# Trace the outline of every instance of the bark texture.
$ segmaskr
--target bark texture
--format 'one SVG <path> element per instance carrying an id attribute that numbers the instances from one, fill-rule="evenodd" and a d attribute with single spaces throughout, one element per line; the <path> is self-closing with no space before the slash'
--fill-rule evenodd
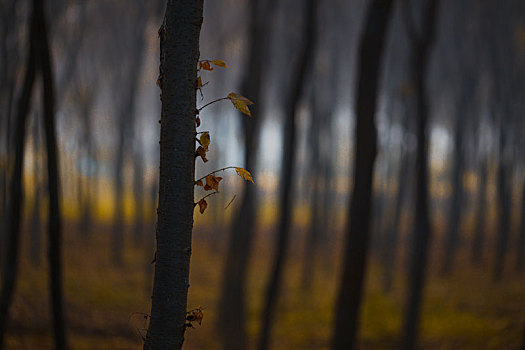
<path id="1" fill-rule="evenodd" d="M 157 214 L 156 251 L 156 261 L 150 324 L 143 349 L 156 350 L 179 349 L 183 346 L 188 293 L 194 204 L 195 148 L 195 126 L 197 63 L 199 56 L 199 36 L 203 18 L 203 0 L 168 0 L 163 24 L 160 30 L 160 75 L 162 95 L 160 149 L 159 201 Z"/>

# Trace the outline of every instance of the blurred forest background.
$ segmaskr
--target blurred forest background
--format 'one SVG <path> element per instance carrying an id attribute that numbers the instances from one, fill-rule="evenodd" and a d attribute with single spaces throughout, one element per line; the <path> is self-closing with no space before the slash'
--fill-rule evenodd
<path id="1" fill-rule="evenodd" d="M 232 172 L 224 171 L 220 194 L 209 197 L 206 212 L 195 211 L 192 258 L 188 308 L 203 307 L 202 325 L 186 331 L 186 349 L 330 349 L 334 332 L 345 252 L 366 259 L 363 293 L 359 301 L 358 349 L 394 349 L 413 337 L 423 349 L 523 349 L 525 343 L 525 2 L 518 0 L 393 0 L 382 51 L 375 109 L 377 148 L 373 177 L 370 240 L 345 248 L 353 186 L 355 154 L 357 81 L 368 81 L 359 56 L 370 0 L 206 0 L 200 46 L 201 59 L 223 59 L 230 67 L 201 72 L 204 85 L 198 93 L 197 107 L 234 91 L 253 100 L 252 117 L 242 115 L 227 102 L 214 103 L 200 113 L 201 129 L 210 131 L 211 141 L 206 164 L 197 158 L 196 178 L 225 166 L 240 166 L 250 171 L 256 183 L 244 182 Z M 30 100 L 26 92 L 32 33 L 42 35 L 42 30 L 31 31 L 31 17 L 38 0 L 0 0 L 0 250 L 2 283 L 1 328 L 5 349 L 48 349 L 54 347 L 49 279 L 62 286 L 65 333 L 71 349 L 129 349 L 141 347 L 151 300 L 159 157 L 160 90 L 157 85 L 159 57 L 158 31 L 165 11 L 165 0 L 47 0 L 43 9 L 50 55 L 50 70 L 41 57 Z M 52 204 L 49 145 L 49 114 L 55 119 L 59 177 L 52 176 L 57 183 L 62 244 L 48 234 Z M 21 209 L 20 249 L 9 235 L 17 204 Z M 25 134 L 25 155 L 17 173 L 16 161 L 20 159 L 19 136 Z M 46 103 L 47 86 L 54 87 L 54 107 Z M 25 100 L 28 109 L 25 130 L 20 126 Z M 421 125 L 421 105 L 428 111 L 427 125 Z M 196 201 L 206 193 L 196 189 Z M 14 286 L 11 299 L 6 290 Z M 17 179 L 24 190 L 17 192 Z"/>

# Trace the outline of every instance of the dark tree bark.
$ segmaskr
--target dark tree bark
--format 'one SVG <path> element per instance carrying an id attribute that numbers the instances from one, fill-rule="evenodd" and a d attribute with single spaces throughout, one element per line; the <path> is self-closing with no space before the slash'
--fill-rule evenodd
<path id="1" fill-rule="evenodd" d="M 359 320 L 359 309 L 363 289 L 367 255 L 370 238 L 370 225 L 374 163 L 377 151 L 377 134 L 375 122 L 375 115 L 381 63 L 384 49 L 384 41 L 391 16 L 394 0 L 374 0 L 368 6 L 364 31 L 362 35 L 359 48 L 356 111 L 354 179 L 353 190 L 349 206 L 343 267 L 336 306 L 335 327 L 332 343 L 332 349 L 354 349 Z"/>
<path id="2" fill-rule="evenodd" d="M 23 172 L 23 164 L 25 149 L 25 136 L 27 116 L 29 110 L 36 72 L 35 65 L 36 59 L 35 34 L 36 36 L 35 19 L 35 14 L 33 13 L 30 26 L 29 54 L 28 54 L 26 70 L 24 81 L 20 96 L 18 100 L 14 141 L 15 139 L 15 151 L 13 171 L 10 178 L 9 214 L 8 219 L 7 247 L 3 269 L 2 293 L 0 300 L 0 349 L 4 349 L 4 335 L 6 330 L 9 307 L 16 280 L 18 268 L 19 242 L 21 218 L 21 211 L 23 196 L 23 186 L 22 182 Z"/>
<path id="3" fill-rule="evenodd" d="M 231 225 L 232 230 L 228 245 L 225 266 L 224 264 L 217 329 L 221 332 L 222 349 L 245 349 L 247 345 L 245 314 L 246 304 L 245 298 L 246 274 L 252 249 L 257 206 L 256 201 L 256 187 L 251 184 L 246 184 L 238 210 Z M 260 127 L 262 116 L 258 114 L 262 95 L 263 72 L 269 46 L 269 28 L 275 6 L 275 0 L 252 0 L 250 4 L 250 13 L 249 44 L 246 70 L 242 84 L 241 92 L 256 103 L 250 107 L 254 118 L 243 118 L 245 155 L 244 160 L 244 165 L 250 172 L 255 172 Z"/>
<path id="4" fill-rule="evenodd" d="M 187 295 L 188 294 L 194 203 L 195 161 L 195 128 L 197 64 L 199 56 L 199 36 L 203 18 L 203 0 L 168 0 L 164 20 L 160 30 L 160 74 L 162 95 L 160 149 L 159 202 L 157 211 L 156 260 L 150 323 L 143 349 L 154 350 L 178 349 L 182 347 L 186 325 Z"/>
<path id="5" fill-rule="evenodd" d="M 291 227 L 292 201 L 292 175 L 295 161 L 296 149 L 296 132 L 295 117 L 297 105 L 303 92 L 303 87 L 307 72 L 311 69 L 316 37 L 317 23 L 316 17 L 318 0 L 308 0 L 306 4 L 306 12 L 303 20 L 304 34 L 299 52 L 299 62 L 294 66 L 292 74 L 290 95 L 286 100 L 284 109 L 285 117 L 283 135 L 283 152 L 281 162 L 281 183 L 279 203 L 279 214 L 276 247 L 276 253 L 272 265 L 270 278 L 265 291 L 265 305 L 262 320 L 262 327 L 258 346 L 259 350 L 266 350 L 270 347 L 271 333 L 278 297 L 280 293 L 284 266 L 287 253 Z"/>
<path id="6" fill-rule="evenodd" d="M 431 236 L 428 198 L 429 200 L 428 151 L 427 122 L 429 114 L 429 106 L 427 94 L 427 73 L 430 54 L 435 38 L 436 25 L 438 16 L 439 0 L 427 0 L 424 5 L 423 16 L 423 29 L 420 35 L 416 32 L 408 0 L 403 0 L 405 19 L 412 45 L 411 60 L 415 85 L 417 121 L 416 132 L 417 143 L 416 160 L 416 176 L 415 219 L 413 237 L 409 253 L 410 258 L 409 291 L 404 318 L 403 349 L 411 350 L 416 347 L 421 304 L 428 257 L 428 248 Z"/>

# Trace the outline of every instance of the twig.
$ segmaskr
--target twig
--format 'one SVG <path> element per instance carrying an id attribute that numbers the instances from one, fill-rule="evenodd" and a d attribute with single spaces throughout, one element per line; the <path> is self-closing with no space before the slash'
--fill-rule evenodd
<path id="1" fill-rule="evenodd" d="M 215 191 L 215 192 L 210 193 L 206 195 L 198 201 L 199 202 L 194 203 L 194 207 L 201 201 L 212 195 L 219 193 L 219 191 Z"/>
<path id="2" fill-rule="evenodd" d="M 197 113 L 198 113 L 204 108 L 212 104 L 220 101 L 223 100 L 230 99 L 227 97 L 222 97 L 224 98 L 220 98 L 212 101 L 197 109 Z"/>
<path id="3" fill-rule="evenodd" d="M 226 167 L 213 171 L 206 175 L 196 180 L 195 183 L 197 183 L 199 181 L 204 179 L 208 176 L 216 173 L 222 171 L 229 169 L 238 168 L 234 166 L 229 166 L 227 167 Z"/>
<path id="4" fill-rule="evenodd" d="M 228 207 L 232 204 L 236 197 L 236 194 L 235 194 L 227 205 L 224 209 L 224 210 L 228 209 Z"/>

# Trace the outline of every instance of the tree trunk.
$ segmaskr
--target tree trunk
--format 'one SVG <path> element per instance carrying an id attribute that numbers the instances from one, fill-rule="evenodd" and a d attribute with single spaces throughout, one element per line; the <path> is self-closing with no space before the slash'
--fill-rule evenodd
<path id="1" fill-rule="evenodd" d="M 496 243 L 496 254 L 494 263 L 493 278 L 496 281 L 500 281 L 503 275 L 504 264 L 508 243 L 510 227 L 510 215 L 511 197 L 509 179 L 509 166 L 505 154 L 507 145 L 505 131 L 506 126 L 504 121 L 508 111 L 505 108 L 502 112 L 500 123 L 499 146 L 499 154 L 497 180 L 497 195 L 498 229 Z"/>
<path id="2" fill-rule="evenodd" d="M 489 172 L 487 157 L 486 155 L 481 164 L 479 171 L 480 182 L 478 188 L 478 196 L 477 201 L 478 203 L 476 211 L 475 220 L 474 236 L 471 249 L 471 259 L 472 263 L 479 263 L 483 256 L 483 249 L 485 241 L 486 223 L 487 221 L 486 216 L 487 202 L 488 170 Z"/>
<path id="3" fill-rule="evenodd" d="M 159 202 L 157 211 L 156 260 L 150 323 L 143 349 L 152 350 L 180 349 L 183 343 L 186 326 L 187 297 L 188 291 L 194 204 L 195 160 L 195 123 L 197 66 L 199 55 L 199 36 L 203 18 L 203 0 L 168 0 L 163 24 L 160 30 L 160 74 L 162 95 L 160 149 Z"/>
<path id="4" fill-rule="evenodd" d="M 417 341 L 420 312 L 428 255 L 428 248 L 431 237 L 431 231 L 429 213 L 429 194 L 427 121 L 429 114 L 429 106 L 427 96 L 427 86 L 426 77 L 431 49 L 435 40 L 435 33 L 439 0 L 428 0 L 425 5 L 423 16 L 423 32 L 419 38 L 414 26 L 409 27 L 412 43 L 412 63 L 415 85 L 417 119 L 416 136 L 417 141 L 416 166 L 416 172 L 415 219 L 413 237 L 409 253 L 410 259 L 409 290 L 404 319 L 403 348 L 409 350 L 415 349 Z M 411 15 L 407 13 L 407 25 L 413 24 Z M 408 0 L 405 0 L 405 11 L 410 12 Z"/>
<path id="5" fill-rule="evenodd" d="M 21 211 L 23 196 L 23 185 L 22 181 L 23 173 L 23 166 L 25 147 L 25 136 L 27 116 L 30 107 L 31 99 L 36 72 L 35 68 L 36 32 L 35 14 L 33 13 L 30 22 L 30 41 L 25 77 L 20 97 L 18 101 L 15 130 L 15 151 L 13 171 L 10 180 L 10 187 L 8 225 L 7 241 L 3 269 L 2 293 L 0 300 L 0 349 L 4 349 L 4 336 L 7 324 L 8 311 L 16 281 L 18 266 L 19 244 L 21 217 Z"/>
<path id="6" fill-rule="evenodd" d="M 265 296 L 265 305 L 263 315 L 261 332 L 258 346 L 259 350 L 269 349 L 271 337 L 271 330 L 274 320 L 278 297 L 281 289 L 283 270 L 287 253 L 290 235 L 292 207 L 292 178 L 296 152 L 296 131 L 295 118 L 296 108 L 302 93 L 306 75 L 312 65 L 317 26 L 316 16 L 318 0 L 308 0 L 306 7 L 306 14 L 303 20 L 303 31 L 304 35 L 301 48 L 299 50 L 299 62 L 294 67 L 291 83 L 290 97 L 285 101 L 285 117 L 283 135 L 283 150 L 281 166 L 281 183 L 279 203 L 280 216 L 278 224 L 275 259 L 272 263 L 270 279 L 266 287 Z"/>
<path id="7" fill-rule="evenodd" d="M 445 243 L 445 253 L 443 263 L 441 269 L 441 274 L 445 276 L 450 275 L 452 270 L 457 248 L 458 242 L 460 238 L 460 225 L 463 196 L 463 188 L 462 184 L 464 164 L 463 148 L 465 125 L 464 117 L 466 118 L 465 108 L 467 102 L 463 96 L 459 112 L 456 116 L 455 134 L 454 141 L 454 158 L 452 168 L 452 187 L 453 191 L 451 199 L 451 203 L 449 203 L 448 228 Z M 466 94 L 465 90 L 462 94 Z"/>
<path id="8" fill-rule="evenodd" d="M 38 46 L 38 61 L 43 83 L 43 111 L 47 158 L 49 206 L 48 235 L 48 253 L 50 273 L 50 293 L 53 316 L 53 324 L 55 344 L 56 349 L 67 349 L 63 310 L 61 258 L 61 238 L 60 191 L 60 181 L 58 153 L 55 122 L 55 101 L 53 75 L 52 68 L 43 0 L 34 0 L 35 16 L 37 31 L 36 41 Z"/>
<path id="9" fill-rule="evenodd" d="M 217 329 L 221 332 L 222 349 L 245 349 L 247 345 L 245 323 L 245 316 L 246 302 L 245 298 L 246 274 L 251 253 L 257 208 L 256 201 L 256 187 L 248 183 L 244 189 L 240 204 L 231 226 L 232 230 L 228 245 L 225 266 L 224 264 Z M 275 6 L 275 0 L 255 0 L 250 2 L 250 10 L 249 47 L 246 70 L 242 84 L 241 92 L 256 103 L 251 107 L 254 118 L 243 118 L 245 155 L 244 167 L 253 173 L 255 172 L 260 126 L 263 118 L 259 114 L 262 96 L 263 70 L 269 48 L 269 34 L 268 30 Z"/>
<path id="10" fill-rule="evenodd" d="M 114 180 L 115 194 L 115 212 L 114 223 L 112 233 L 112 241 L 111 258 L 115 266 L 123 266 L 124 229 L 125 231 L 124 214 L 124 175 L 125 156 L 131 144 L 132 139 L 130 134 L 132 133 L 135 117 L 135 98 L 139 83 L 140 74 L 143 61 L 143 50 L 145 46 L 144 30 L 147 20 L 147 16 L 144 4 L 141 0 L 138 10 L 137 20 L 131 29 L 132 43 L 134 48 L 130 57 L 130 63 L 125 75 L 127 82 L 125 87 L 121 87 L 124 91 L 119 107 L 117 152 L 115 162 L 115 176 Z"/>
<path id="11" fill-rule="evenodd" d="M 522 188 L 521 211 L 521 217 L 519 237 L 517 247 L 517 255 L 516 268 L 519 272 L 523 272 L 525 268 L 525 180 Z M 525 342 L 524 345 L 525 347 Z"/>
<path id="12" fill-rule="evenodd" d="M 357 85 L 355 144 L 355 158 L 353 191 L 349 205 L 348 220 L 346 224 L 346 238 L 343 267 L 336 306 L 335 327 L 332 343 L 332 349 L 354 349 L 359 319 L 359 308 L 363 290 L 366 262 L 370 236 L 370 221 L 372 202 L 372 195 L 374 164 L 377 151 L 375 117 L 381 63 L 383 55 L 384 42 L 394 0 L 374 0 L 368 7 L 366 21 L 359 48 L 359 66 Z"/>

